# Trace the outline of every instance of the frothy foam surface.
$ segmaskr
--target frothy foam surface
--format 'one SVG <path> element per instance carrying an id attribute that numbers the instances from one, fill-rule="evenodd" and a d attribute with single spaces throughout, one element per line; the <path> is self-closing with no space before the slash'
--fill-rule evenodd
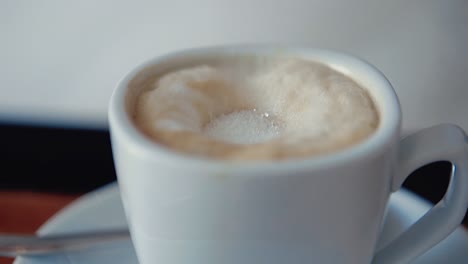
<path id="1" fill-rule="evenodd" d="M 277 121 L 275 121 L 273 116 L 268 113 L 261 113 L 255 109 L 250 110 L 244 110 L 231 113 L 216 118 L 206 125 L 202 132 L 204 134 L 215 139 L 236 144 L 252 144 L 265 142 L 280 136 L 280 126 Z"/>
<path id="2" fill-rule="evenodd" d="M 159 143 L 180 152 L 214 158 L 227 159 L 283 159 L 324 154 L 345 148 L 364 140 L 376 130 L 379 122 L 378 113 L 368 93 L 352 79 L 320 63 L 293 58 L 257 57 L 232 57 L 170 72 L 161 76 L 151 84 L 149 88 L 138 97 L 135 110 L 135 122 L 142 131 Z"/>

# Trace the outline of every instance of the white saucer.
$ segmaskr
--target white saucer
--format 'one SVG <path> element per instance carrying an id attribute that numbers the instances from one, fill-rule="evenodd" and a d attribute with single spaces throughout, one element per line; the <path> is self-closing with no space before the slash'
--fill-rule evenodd
<path id="1" fill-rule="evenodd" d="M 126 222 L 120 198 L 119 190 L 116 184 L 111 184 L 81 198 L 50 219 L 38 232 L 42 235 L 55 234 L 85 230 L 125 227 Z M 66 263 L 75 264 L 104 264 L 108 263 L 121 264 L 138 263 L 131 241 L 126 241 L 98 247 L 85 251 L 42 257 L 20 257 L 15 260 L 14 264 L 62 264 Z M 403 190 L 392 195 L 385 224 L 379 244 L 380 247 L 391 240 L 428 210 L 429 204 L 408 191 Z M 440 263 L 462 264 L 468 262 L 468 233 L 464 228 L 459 228 L 445 240 L 424 255 L 418 258 L 415 263 L 433 264 Z"/>

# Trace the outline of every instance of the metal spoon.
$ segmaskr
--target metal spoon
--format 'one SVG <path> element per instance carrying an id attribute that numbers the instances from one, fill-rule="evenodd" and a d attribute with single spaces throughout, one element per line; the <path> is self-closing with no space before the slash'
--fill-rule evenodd
<path id="1" fill-rule="evenodd" d="M 130 238 L 129 230 L 116 230 L 92 232 L 78 233 L 58 235 L 53 235 L 41 237 L 32 235 L 22 235 L 0 234 L 0 256 L 5 256 L 9 257 L 22 256 L 40 255 L 84 249 L 97 245 L 97 244 L 108 243 L 116 241 L 129 240 Z"/>

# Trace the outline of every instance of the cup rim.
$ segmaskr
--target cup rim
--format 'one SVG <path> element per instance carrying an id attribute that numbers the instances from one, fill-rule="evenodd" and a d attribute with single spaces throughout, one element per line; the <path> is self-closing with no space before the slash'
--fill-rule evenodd
<path id="1" fill-rule="evenodd" d="M 381 154 L 399 139 L 401 124 L 401 110 L 399 101 L 395 92 L 387 78 L 377 68 L 360 58 L 337 51 L 317 48 L 274 45 L 262 44 L 232 45 L 210 46 L 181 50 L 155 57 L 137 65 L 119 81 L 111 97 L 108 110 L 108 118 L 111 135 L 112 145 L 118 139 L 125 142 L 125 148 L 135 154 L 142 155 L 151 160 L 158 162 L 182 164 L 187 167 L 195 166 L 212 167 L 221 169 L 234 167 L 240 170 L 285 170 L 285 171 L 316 168 L 320 169 L 350 163 Z M 307 157 L 294 157 L 289 159 L 240 161 L 225 159 L 217 159 L 181 153 L 159 144 L 146 136 L 136 127 L 125 107 L 129 82 L 147 67 L 168 63 L 175 60 L 201 58 L 205 56 L 219 56 L 235 55 L 277 55 L 289 57 L 294 56 L 305 59 L 319 61 L 346 74 L 359 83 L 365 82 L 368 90 L 379 111 L 379 126 L 373 134 L 361 142 L 347 148 L 326 154 Z"/>

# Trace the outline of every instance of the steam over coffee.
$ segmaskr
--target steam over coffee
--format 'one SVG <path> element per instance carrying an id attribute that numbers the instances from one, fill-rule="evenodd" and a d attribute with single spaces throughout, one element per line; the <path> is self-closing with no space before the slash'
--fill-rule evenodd
<path id="1" fill-rule="evenodd" d="M 278 57 L 233 57 L 207 61 L 198 65 L 172 71 L 157 77 L 138 98 L 135 107 L 135 122 L 141 131 L 158 143 L 182 153 L 217 159 L 248 160 L 274 160 L 319 155 L 341 150 L 363 141 L 375 131 L 379 123 L 379 116 L 374 104 L 366 90 L 349 77 L 323 64 L 302 59 Z"/>

